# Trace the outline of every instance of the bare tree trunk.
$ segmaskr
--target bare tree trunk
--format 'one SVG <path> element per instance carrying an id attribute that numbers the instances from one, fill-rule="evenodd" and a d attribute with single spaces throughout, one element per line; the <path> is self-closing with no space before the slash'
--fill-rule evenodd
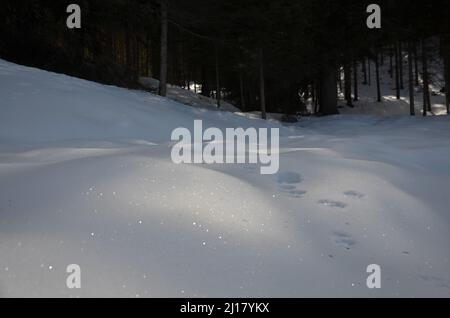
<path id="1" fill-rule="evenodd" d="M 450 115 L 450 52 L 448 52 L 448 51 L 450 48 L 447 48 L 447 50 L 445 57 L 445 89 L 446 105 L 447 115 Z"/>
<path id="2" fill-rule="evenodd" d="M 201 95 L 205 96 L 206 97 L 210 97 L 211 93 L 211 89 L 210 87 L 208 75 L 208 71 L 205 65 L 202 65 L 201 68 Z"/>
<path id="3" fill-rule="evenodd" d="M 429 84 L 428 65 L 428 61 L 426 45 L 426 40 L 422 39 L 421 43 L 422 49 L 422 57 L 423 75 L 422 73 L 423 81 L 423 116 L 427 116 L 427 111 L 431 111 L 431 107 L 429 89 Z"/>
<path id="4" fill-rule="evenodd" d="M 239 71 L 239 75 L 240 91 L 241 107 L 242 111 L 246 111 L 245 97 L 244 92 L 244 85 L 242 68 L 240 68 Z"/>
<path id="5" fill-rule="evenodd" d="M 320 90 L 319 94 L 320 104 L 320 112 L 324 115 L 331 115 L 338 114 L 337 103 L 337 95 L 336 74 L 336 70 L 333 68 L 327 68 L 322 71 L 320 82 Z"/>
<path id="6" fill-rule="evenodd" d="M 167 63 L 168 59 L 168 0 L 161 0 L 161 47 L 160 60 L 161 58 L 160 65 L 160 74 L 159 95 L 165 97 L 167 94 L 167 69 L 168 67 Z"/>
<path id="7" fill-rule="evenodd" d="M 379 58 L 377 53 L 375 56 L 376 78 L 377 92 L 377 100 L 378 102 L 382 102 L 381 93 L 380 77 L 379 64 Z"/>
<path id="8" fill-rule="evenodd" d="M 320 86 L 316 84 L 315 87 L 315 91 L 314 108 L 314 112 L 315 114 L 319 113 L 320 110 L 319 97 L 318 97 L 320 93 Z"/>
<path id="9" fill-rule="evenodd" d="M 418 43 L 414 42 L 414 48 L 413 46 L 414 54 L 414 64 L 415 86 L 419 86 L 420 85 L 419 80 L 419 72 L 418 59 L 417 44 Z"/>
<path id="10" fill-rule="evenodd" d="M 400 97 L 400 68 L 399 64 L 400 62 L 398 46 L 397 45 L 399 44 L 396 44 L 395 49 L 395 83 L 396 97 L 399 101 Z"/>
<path id="11" fill-rule="evenodd" d="M 367 71 L 366 62 L 366 58 L 363 58 L 362 61 L 362 71 L 364 80 L 363 81 L 363 85 L 367 85 L 368 84 Z"/>
<path id="12" fill-rule="evenodd" d="M 352 75 L 351 68 L 350 64 L 346 64 L 345 66 L 344 64 L 344 82 L 345 98 L 347 102 L 347 106 L 352 107 L 353 107 L 352 96 Z"/>
<path id="13" fill-rule="evenodd" d="M 131 36 L 129 31 L 127 30 L 126 34 L 125 34 L 126 58 L 126 66 L 127 70 L 131 75 L 132 71 L 132 64 L 131 62 L 132 60 L 131 55 L 132 57 L 131 40 Z"/>
<path id="14" fill-rule="evenodd" d="M 313 113 L 316 114 L 319 112 L 319 99 L 318 101 L 319 91 L 320 90 L 319 86 L 316 81 L 312 86 L 312 90 L 313 108 Z"/>
<path id="15" fill-rule="evenodd" d="M 398 46 L 399 54 L 398 52 L 399 59 L 399 63 L 400 81 L 400 89 L 403 90 L 404 88 L 404 84 L 403 67 L 403 49 L 401 41 L 400 43 L 399 41 Z"/>
<path id="16" fill-rule="evenodd" d="M 409 41 L 408 46 L 408 73 L 409 79 L 408 77 L 409 86 L 409 90 L 410 110 L 410 114 L 411 116 L 415 116 L 415 111 L 414 90 L 414 81 L 413 62 L 414 64 L 413 57 L 413 43 Z"/>
<path id="17" fill-rule="evenodd" d="M 450 57 L 448 52 L 447 55 L 445 59 L 445 96 L 447 115 L 450 115 Z"/>
<path id="18" fill-rule="evenodd" d="M 389 57 L 390 63 L 389 74 L 391 78 L 392 80 L 394 76 L 393 61 L 393 48 L 394 47 L 390 46 L 389 51 Z"/>
<path id="19" fill-rule="evenodd" d="M 358 101 L 359 100 L 358 87 L 358 66 L 357 62 L 354 62 L 353 65 L 354 84 L 354 101 Z"/>
<path id="20" fill-rule="evenodd" d="M 267 119 L 266 109 L 265 88 L 264 66 L 264 57 L 263 50 L 264 49 L 260 48 L 259 53 L 259 67 L 260 87 L 260 99 L 261 115 L 263 120 Z"/>
<path id="21" fill-rule="evenodd" d="M 218 44 L 216 44 L 215 49 L 215 59 L 216 77 L 216 91 L 217 107 L 220 108 L 221 106 L 221 92 L 220 81 L 219 62 L 219 51 Z"/>
<path id="22" fill-rule="evenodd" d="M 148 77 L 150 77 L 150 54 L 151 48 L 150 50 L 151 44 L 151 38 L 150 33 L 147 34 L 146 49 L 146 59 L 145 64 L 146 70 L 145 75 Z"/>

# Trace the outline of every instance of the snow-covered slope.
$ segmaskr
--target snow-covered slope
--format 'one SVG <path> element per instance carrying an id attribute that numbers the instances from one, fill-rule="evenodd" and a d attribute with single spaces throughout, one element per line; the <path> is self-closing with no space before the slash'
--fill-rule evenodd
<path id="1" fill-rule="evenodd" d="M 154 296 L 194 297 L 251 296 L 368 296 L 450 296 L 450 208 L 450 120 L 446 117 L 426 118 L 359 116 L 353 115 L 305 120 L 295 126 L 286 127 L 229 113 L 191 108 L 147 93 L 110 87 L 0 61 L 0 296 Z M 251 165 L 174 165 L 170 158 L 170 133 L 176 126 L 192 127 L 194 119 L 204 119 L 204 126 L 226 127 L 281 127 L 280 173 L 272 176 L 259 175 L 259 167 Z M 66 266 L 77 263 L 82 268 L 82 289 L 69 291 L 66 286 Z M 368 264 L 379 264 L 382 270 L 382 289 L 370 291 L 366 286 Z"/>
<path id="2" fill-rule="evenodd" d="M 167 84 L 167 98 L 192 107 L 205 109 L 210 110 L 218 110 L 234 112 L 239 112 L 239 109 L 227 102 L 222 100 L 220 108 L 217 107 L 217 100 L 201 95 L 189 90 L 173 85 Z M 157 92 L 159 88 L 159 80 L 151 78 L 145 77 L 141 77 L 139 83 L 145 88 L 151 90 L 149 91 Z"/>

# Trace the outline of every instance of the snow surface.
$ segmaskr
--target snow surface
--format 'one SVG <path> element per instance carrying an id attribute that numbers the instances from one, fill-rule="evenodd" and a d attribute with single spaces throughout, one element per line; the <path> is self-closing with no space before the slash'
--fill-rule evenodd
<path id="1" fill-rule="evenodd" d="M 0 61 L 0 297 L 120 297 L 297 297 L 324 296 L 391 297 L 450 296 L 450 119 L 445 116 L 422 118 L 350 115 L 305 119 L 296 125 L 286 126 L 231 113 L 193 108 L 143 92 L 111 87 Z M 174 165 L 170 158 L 172 129 L 179 127 L 192 127 L 194 119 L 202 119 L 205 127 L 276 127 L 281 129 L 279 175 L 261 176 L 256 165 Z M 66 266 L 77 263 L 82 269 L 82 289 L 70 291 L 66 286 Z M 366 286 L 368 264 L 379 264 L 382 270 L 382 289 L 370 291 Z"/>

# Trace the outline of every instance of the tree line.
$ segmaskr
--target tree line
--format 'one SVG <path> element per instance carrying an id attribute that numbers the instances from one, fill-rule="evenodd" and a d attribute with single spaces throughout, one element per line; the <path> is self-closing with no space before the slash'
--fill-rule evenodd
<path id="1" fill-rule="evenodd" d="M 410 94 L 411 115 L 415 115 L 414 88 L 422 86 L 424 115 L 431 111 L 430 90 L 430 62 L 437 51 L 442 63 L 442 73 L 445 79 L 446 106 L 449 114 L 450 50 L 450 5 L 448 1 L 384 0 L 376 2 L 382 8 L 382 29 L 369 29 L 366 24 L 368 1 L 308 0 L 245 0 L 190 0 L 80 0 L 76 2 L 82 9 L 82 28 L 70 30 L 66 26 L 66 7 L 74 1 L 14 0 L 2 0 L 0 7 L 0 56 L 14 62 L 38 67 L 105 83 L 128 87 L 138 87 L 138 80 L 142 75 L 160 79 L 159 93 L 165 96 L 167 83 L 194 90 L 203 95 L 216 98 L 218 107 L 223 99 L 230 101 L 244 111 L 260 110 L 264 119 L 267 112 L 278 112 L 286 114 L 310 113 L 306 106 L 306 100 L 313 100 L 312 114 L 327 115 L 338 113 L 338 91 L 342 92 L 348 106 L 352 107 L 359 98 L 359 84 L 373 84 L 377 87 L 376 98 L 381 103 L 380 66 L 387 66 L 395 84 L 395 95 L 399 99 L 401 89 L 409 89 Z M 407 71 L 402 66 L 408 64 Z"/>

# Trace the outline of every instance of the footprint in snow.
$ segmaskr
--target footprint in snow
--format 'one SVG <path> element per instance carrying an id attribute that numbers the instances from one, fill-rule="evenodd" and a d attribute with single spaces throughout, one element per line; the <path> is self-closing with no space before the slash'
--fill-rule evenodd
<path id="1" fill-rule="evenodd" d="M 352 198 L 361 199 L 365 197 L 365 194 L 360 193 L 356 191 L 347 191 L 343 193 L 346 197 Z"/>
<path id="2" fill-rule="evenodd" d="M 293 191 L 288 191 L 287 194 L 295 198 L 302 198 L 307 192 L 308 191 L 296 190 L 291 190 Z"/>
<path id="3" fill-rule="evenodd" d="M 283 184 L 279 184 L 279 186 L 278 186 L 281 191 L 289 191 L 297 189 L 295 188 L 297 187 L 293 185 Z"/>
<path id="4" fill-rule="evenodd" d="M 299 190 L 294 186 L 287 186 L 279 185 L 278 189 L 279 191 L 280 192 L 290 197 L 297 198 L 302 198 L 308 192 L 303 190 Z"/>
<path id="5" fill-rule="evenodd" d="M 308 192 L 301 190 L 297 190 L 297 185 L 301 183 L 302 182 L 302 178 L 300 174 L 293 172 L 284 172 L 278 174 L 278 190 L 288 196 L 295 198 L 301 198 Z"/>
<path id="6" fill-rule="evenodd" d="M 338 208 L 343 209 L 347 207 L 347 204 L 344 203 L 339 201 L 327 200 L 319 200 L 318 203 L 325 206 L 334 208 Z"/>
<path id="7" fill-rule="evenodd" d="M 334 232 L 331 239 L 332 239 L 332 242 L 337 246 L 343 247 L 349 250 L 355 246 L 356 245 L 356 241 L 354 240 L 350 234 L 343 232 Z"/>
<path id="8" fill-rule="evenodd" d="M 278 174 L 278 184 L 283 185 L 291 185 L 298 184 L 302 182 L 302 178 L 301 175 L 295 172 L 283 172 Z"/>

